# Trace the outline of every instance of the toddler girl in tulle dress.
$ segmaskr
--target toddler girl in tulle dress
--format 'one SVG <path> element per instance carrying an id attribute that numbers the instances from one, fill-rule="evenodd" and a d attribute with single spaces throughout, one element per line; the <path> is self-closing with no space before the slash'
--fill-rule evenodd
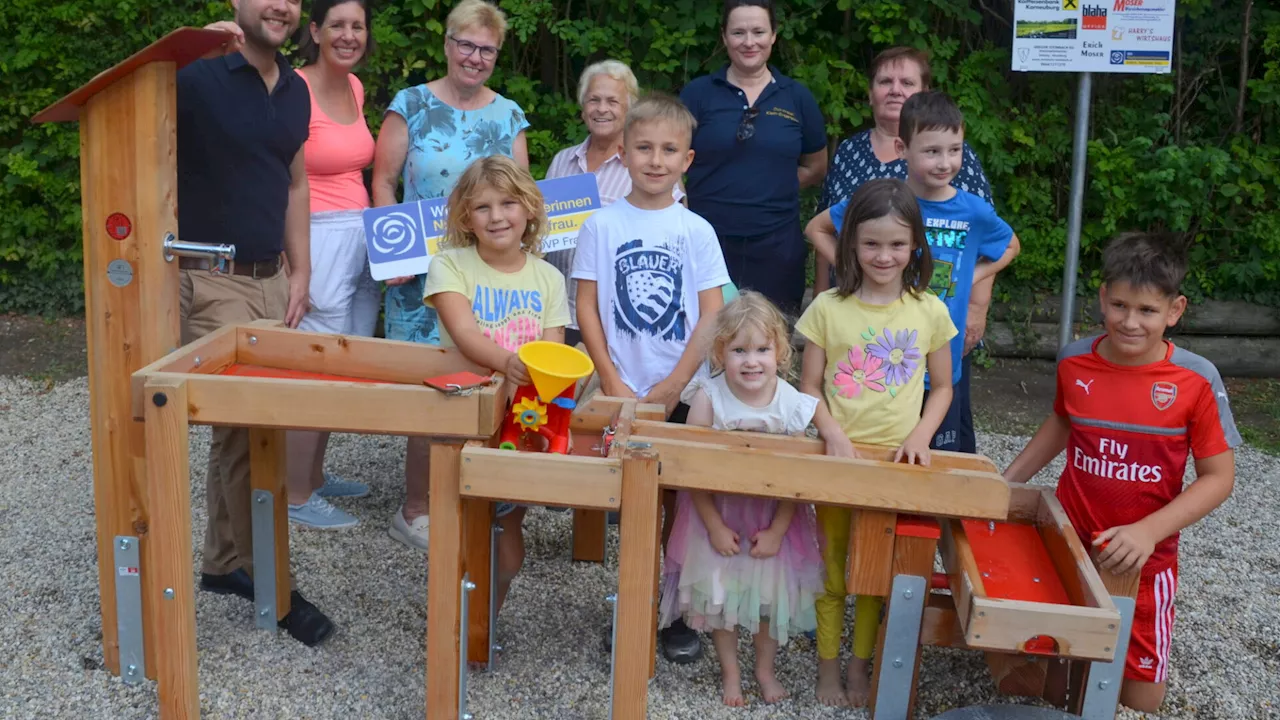
<path id="1" fill-rule="evenodd" d="M 812 506 L 765 498 L 683 491 L 678 494 L 676 517 L 666 552 L 660 622 L 663 628 L 682 617 L 693 630 L 710 630 L 721 666 L 724 703 L 731 706 L 744 706 L 737 651 L 739 626 L 752 633 L 756 655 L 755 674 L 763 699 L 771 704 L 789 696 L 775 676 L 774 662 L 779 642 L 785 644 L 790 636 L 816 629 L 815 598 L 823 589 L 823 564 Z M 816 412 L 818 399 L 799 392 L 779 376 L 786 374 L 792 355 L 785 319 L 761 294 L 745 291 L 721 310 L 711 351 L 711 374 L 702 374 L 692 382 L 688 423 L 719 429 L 802 435 Z"/>

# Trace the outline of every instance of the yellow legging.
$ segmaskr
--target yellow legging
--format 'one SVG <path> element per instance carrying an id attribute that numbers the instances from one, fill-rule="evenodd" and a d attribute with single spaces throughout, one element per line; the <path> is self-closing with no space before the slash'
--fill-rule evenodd
<path id="1" fill-rule="evenodd" d="M 818 656 L 820 660 L 829 660 L 838 657 L 844 633 L 844 620 L 847 591 L 846 577 L 852 510 L 847 508 L 818 506 L 816 510 L 818 523 L 825 537 L 824 562 L 826 575 L 823 592 L 816 600 Z M 868 596 L 857 596 L 855 603 L 854 656 L 861 659 L 871 659 L 875 646 L 883 598 Z"/>

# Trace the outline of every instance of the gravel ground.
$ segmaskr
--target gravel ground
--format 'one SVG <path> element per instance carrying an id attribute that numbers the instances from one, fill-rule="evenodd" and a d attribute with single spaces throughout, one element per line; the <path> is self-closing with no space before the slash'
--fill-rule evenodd
<path id="1" fill-rule="evenodd" d="M 294 529 L 291 539 L 301 590 L 336 621 L 340 631 L 323 647 L 309 650 L 282 634 L 254 631 L 248 602 L 197 592 L 200 699 L 205 718 L 422 718 L 424 709 L 426 558 L 390 540 L 385 526 L 400 502 L 403 441 L 392 437 L 334 436 L 329 469 L 373 485 L 370 497 L 341 503 L 363 520 L 358 529 L 329 533 Z M 129 688 L 102 668 L 99 624 L 86 379 L 53 386 L 0 377 L 0 559 L 0 718 L 149 718 L 157 715 L 154 683 Z M 1280 715 L 1280 537 L 1274 532 L 1276 507 L 1280 507 L 1280 459 L 1245 448 L 1238 456 L 1238 490 L 1225 506 L 1183 536 L 1177 636 L 1165 715 L 1169 718 L 1268 718 Z M 470 708 L 478 720 L 529 718 L 606 718 L 609 699 L 608 664 L 600 644 L 610 610 L 604 599 L 616 586 L 616 551 L 607 566 L 573 565 L 569 558 L 570 515 L 534 509 L 527 520 L 528 561 L 498 625 L 499 642 L 506 646 L 498 671 L 471 676 Z M 751 708 L 731 710 L 718 705 L 718 668 L 708 640 L 707 658 L 691 666 L 660 665 L 650 693 L 650 718 L 860 718 L 866 712 L 825 710 L 814 702 L 810 687 L 816 662 L 813 644 L 802 637 L 779 655 L 780 676 L 796 697 L 768 708 L 748 686 Z M 984 663 L 977 652 L 925 649 L 918 716 L 928 718 L 954 707 L 1014 700 L 995 697 Z M 204 522 L 203 476 L 208 430 L 199 427 L 192 432 L 192 491 L 197 552 Z M 1011 460 L 1026 438 L 982 434 L 979 445 L 1001 466 Z M 1060 464 L 1039 479 L 1050 483 Z"/>

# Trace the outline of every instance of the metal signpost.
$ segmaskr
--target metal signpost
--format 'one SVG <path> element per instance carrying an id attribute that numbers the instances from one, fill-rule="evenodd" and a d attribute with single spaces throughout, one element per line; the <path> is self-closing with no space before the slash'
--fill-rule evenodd
<path id="1" fill-rule="evenodd" d="M 1172 65 L 1174 19 L 1176 0 L 1015 0 L 1012 69 L 1016 71 L 1065 72 L 1079 73 L 1072 157 L 1072 168 L 1059 342 L 1060 348 L 1071 341 L 1082 222 L 1090 105 L 1093 73 L 1170 73 Z"/>

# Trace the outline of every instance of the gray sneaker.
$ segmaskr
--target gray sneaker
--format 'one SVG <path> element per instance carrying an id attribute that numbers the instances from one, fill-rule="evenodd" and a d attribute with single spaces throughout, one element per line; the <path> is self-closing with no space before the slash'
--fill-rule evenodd
<path id="1" fill-rule="evenodd" d="M 315 491 L 320 497 L 327 498 L 340 497 L 357 498 L 364 497 L 369 494 L 369 488 L 367 484 L 346 480 L 327 471 L 323 472 L 324 484 Z"/>
<path id="2" fill-rule="evenodd" d="M 303 505 L 289 505 L 288 513 L 290 521 L 306 526 L 318 529 L 332 530 L 349 528 L 357 525 L 359 521 L 356 517 L 334 506 L 314 492 Z"/>

